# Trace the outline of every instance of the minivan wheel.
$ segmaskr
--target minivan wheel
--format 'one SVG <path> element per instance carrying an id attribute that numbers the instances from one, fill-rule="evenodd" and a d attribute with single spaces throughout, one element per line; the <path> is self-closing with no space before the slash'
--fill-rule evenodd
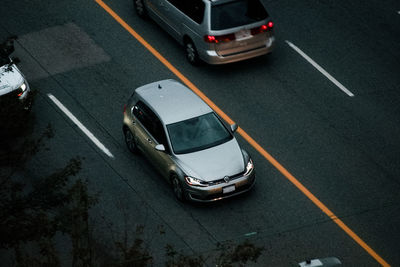
<path id="1" fill-rule="evenodd" d="M 138 151 L 137 145 L 134 137 L 132 133 L 129 129 L 125 129 L 124 132 L 125 138 L 125 142 L 127 146 L 127 147 L 131 153 L 137 153 Z"/>
<path id="2" fill-rule="evenodd" d="M 184 200 L 184 191 L 180 181 L 179 180 L 178 176 L 174 174 L 173 176 L 172 174 L 171 180 L 173 191 L 175 196 L 178 200 L 183 202 Z"/>
<path id="3" fill-rule="evenodd" d="M 146 11 L 143 0 L 133 0 L 134 8 L 138 16 L 142 18 L 145 18 L 147 14 Z"/>
<path id="4" fill-rule="evenodd" d="M 185 51 L 187 60 L 193 65 L 198 65 L 200 61 L 197 50 L 195 46 L 191 40 L 187 40 L 185 43 Z"/>

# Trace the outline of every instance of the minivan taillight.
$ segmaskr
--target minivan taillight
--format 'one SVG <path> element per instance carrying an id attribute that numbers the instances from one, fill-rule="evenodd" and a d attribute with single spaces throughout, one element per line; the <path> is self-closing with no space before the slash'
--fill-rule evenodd
<path id="1" fill-rule="evenodd" d="M 259 27 L 258 27 L 251 29 L 251 34 L 254 35 L 264 32 L 268 31 L 268 30 L 273 28 L 274 25 L 272 21 L 270 21 L 266 24 L 262 25 Z"/>
<path id="2" fill-rule="evenodd" d="M 225 34 L 227 35 L 222 35 L 218 36 L 208 35 L 204 36 L 204 40 L 209 43 L 213 43 L 228 42 L 236 39 L 234 34 Z"/>

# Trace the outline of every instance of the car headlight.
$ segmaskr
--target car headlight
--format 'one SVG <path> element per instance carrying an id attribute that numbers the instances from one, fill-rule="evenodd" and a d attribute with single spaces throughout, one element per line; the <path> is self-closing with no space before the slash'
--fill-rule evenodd
<path id="1" fill-rule="evenodd" d="M 194 178 L 195 177 L 185 176 L 185 179 L 188 184 L 192 186 L 199 186 L 204 187 L 208 186 L 208 183 L 207 182 L 200 179 Z"/>
<path id="2" fill-rule="evenodd" d="M 20 91 L 18 94 L 18 98 L 19 97 L 26 91 L 27 87 L 25 83 L 24 83 L 19 87 Z"/>
<path id="3" fill-rule="evenodd" d="M 254 165 L 252 160 L 250 158 L 246 166 L 246 170 L 244 174 L 245 176 L 249 175 L 250 172 L 254 169 Z"/>

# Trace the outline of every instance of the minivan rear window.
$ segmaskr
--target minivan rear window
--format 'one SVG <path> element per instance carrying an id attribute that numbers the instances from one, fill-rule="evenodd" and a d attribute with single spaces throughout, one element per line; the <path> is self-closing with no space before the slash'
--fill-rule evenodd
<path id="1" fill-rule="evenodd" d="M 211 30 L 222 30 L 249 24 L 262 20 L 266 19 L 268 16 L 268 14 L 264 7 L 259 0 L 239 0 L 220 4 L 216 3 L 212 5 L 211 12 Z"/>

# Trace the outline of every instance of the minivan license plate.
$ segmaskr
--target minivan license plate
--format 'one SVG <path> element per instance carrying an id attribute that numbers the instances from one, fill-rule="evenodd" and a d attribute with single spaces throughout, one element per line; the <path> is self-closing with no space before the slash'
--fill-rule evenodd
<path id="1" fill-rule="evenodd" d="M 223 190 L 224 195 L 226 193 L 227 193 L 235 191 L 235 185 L 231 185 L 233 186 L 229 186 L 222 188 Z"/>
<path id="2" fill-rule="evenodd" d="M 235 33 L 235 36 L 236 40 L 240 40 L 247 39 L 251 37 L 250 31 L 245 29 L 241 30 Z"/>

